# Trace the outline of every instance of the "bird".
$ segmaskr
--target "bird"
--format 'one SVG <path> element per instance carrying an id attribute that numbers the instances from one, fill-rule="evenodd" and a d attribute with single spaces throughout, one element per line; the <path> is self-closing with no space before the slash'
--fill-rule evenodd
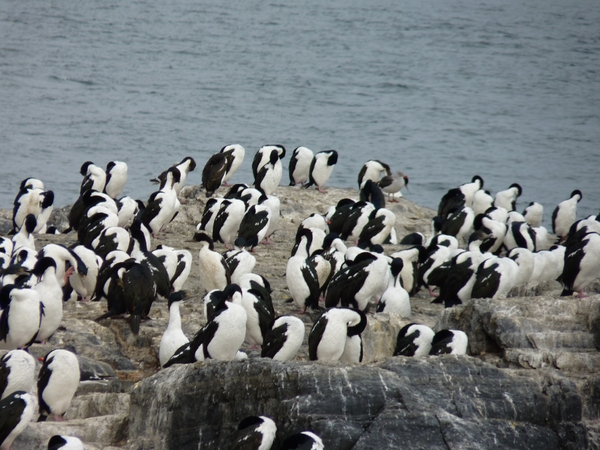
<path id="1" fill-rule="evenodd" d="M 341 301 L 342 306 L 354 308 L 365 312 L 371 299 L 379 300 L 387 288 L 390 274 L 389 264 L 386 256 L 379 256 L 370 252 L 363 252 L 358 255 L 352 263 L 343 268 L 332 277 L 326 292 L 325 304 L 327 308 L 336 307 Z"/>
<path id="2" fill-rule="evenodd" d="M 201 346 L 197 347 L 202 349 L 202 356 L 195 352 L 196 360 L 206 359 L 210 358 L 219 360 L 230 361 L 235 359 L 246 335 L 246 326 L 247 316 L 245 308 L 241 305 L 242 299 L 242 293 L 241 289 L 238 285 L 232 284 L 226 287 L 224 291 L 225 295 L 215 306 L 215 315 L 201 330 Z"/>
<path id="3" fill-rule="evenodd" d="M 458 188 L 454 188 L 447 191 L 442 198 L 438 206 L 437 216 L 441 218 L 443 224 L 445 222 L 449 214 L 453 211 L 460 211 L 466 204 L 466 198 L 463 192 Z"/>
<path id="4" fill-rule="evenodd" d="M 206 198 L 211 197 L 218 188 L 222 185 L 227 169 L 227 156 L 223 153 L 215 153 L 209 158 L 204 167 L 202 173 L 202 185 L 206 191 Z"/>
<path id="5" fill-rule="evenodd" d="M 409 295 L 402 285 L 401 272 L 405 262 L 400 258 L 394 258 L 390 264 L 391 274 L 388 286 L 377 304 L 376 312 L 381 312 L 399 315 L 403 317 L 410 317 L 411 313 L 411 307 Z"/>
<path id="6" fill-rule="evenodd" d="M 488 239 L 485 243 L 485 245 L 481 247 L 481 251 L 484 252 L 488 251 L 495 254 L 499 253 L 507 232 L 507 226 L 504 222 L 500 222 L 492 219 L 488 216 L 484 214 L 480 214 L 475 217 L 473 224 L 474 230 L 479 230 L 488 234 Z"/>
<path id="7" fill-rule="evenodd" d="M 338 361 L 344 352 L 348 332 L 348 328 L 360 324 L 364 316 L 354 309 L 337 307 L 330 309 L 322 314 L 317 320 L 312 327 L 308 337 L 309 355 L 309 360 L 332 361 Z"/>
<path id="8" fill-rule="evenodd" d="M 477 191 L 473 194 L 472 209 L 476 215 L 485 213 L 489 208 L 493 206 L 494 201 L 494 197 L 491 195 L 490 191 L 481 189 Z"/>
<path id="9" fill-rule="evenodd" d="M 522 192 L 521 186 L 517 183 L 512 183 L 507 190 L 497 192 L 495 198 L 494 202 L 494 206 L 498 207 L 502 207 L 508 211 L 512 211 L 516 209 L 516 202 L 517 198 L 521 196 Z"/>
<path id="10" fill-rule="evenodd" d="M 504 247 L 508 250 L 518 247 L 526 248 L 533 252 L 536 250 L 536 234 L 533 228 L 525 221 L 515 221 L 507 223 L 507 230 L 503 241 Z"/>
<path id="11" fill-rule="evenodd" d="M 465 206 L 472 208 L 473 204 L 474 197 L 476 192 L 482 189 L 484 185 L 484 181 L 482 177 L 478 175 L 474 175 L 470 183 L 465 183 L 459 186 L 459 190 L 462 192 L 465 197 Z"/>
<path id="12" fill-rule="evenodd" d="M 79 384 L 80 378 L 80 369 L 78 360 L 76 355 L 70 351 L 65 349 L 54 349 L 44 357 L 44 361 L 39 373 L 37 383 L 40 414 L 38 418 L 38 422 L 45 421 L 48 415 L 52 414 L 55 420 L 62 421 L 64 415 L 68 409 Z"/>
<path id="13" fill-rule="evenodd" d="M 2 312 L 0 316 L 0 348 L 5 348 L 10 350 L 26 348 L 32 344 L 39 329 L 43 312 L 43 305 L 41 301 L 39 293 L 29 288 L 25 288 L 21 289 L 11 283 L 3 286 L 0 290 L 0 308 Z"/>
<path id="14" fill-rule="evenodd" d="M 560 202 L 554 210 L 552 216 L 552 229 L 555 235 L 562 241 L 568 234 L 570 228 L 576 220 L 577 203 L 582 200 L 582 194 L 580 190 L 574 190 L 571 194 L 569 199 Z"/>
<path id="15" fill-rule="evenodd" d="M 187 294 L 183 291 L 177 291 L 170 295 L 168 300 L 169 316 L 169 320 L 168 325 L 161 339 L 159 347 L 159 361 L 161 366 L 164 366 L 177 350 L 183 345 L 189 342 L 189 340 L 182 331 L 181 325 L 180 304 L 184 299 Z"/>
<path id="16" fill-rule="evenodd" d="M 417 357 L 429 355 L 433 338 L 435 334 L 431 328 L 425 325 L 414 323 L 409 323 L 402 328 L 398 333 L 396 341 L 396 344 L 393 356 L 415 356 Z"/>
<path id="17" fill-rule="evenodd" d="M 43 312 L 35 341 L 44 343 L 51 337 L 61 324 L 63 313 L 63 292 L 56 275 L 56 262 L 51 257 L 44 257 L 38 260 L 32 271 L 40 280 L 32 289 L 38 293 L 42 306 Z"/>
<path id="18" fill-rule="evenodd" d="M 247 209 L 238 228 L 238 239 L 241 239 L 244 243 L 244 247 L 248 247 L 252 250 L 266 237 L 272 217 L 271 209 L 267 206 L 259 204 L 260 205 L 254 205 Z"/>
<path id="19" fill-rule="evenodd" d="M 121 193 L 127 180 L 128 168 L 127 164 L 125 162 L 117 161 L 110 161 L 107 165 L 105 172 L 106 174 L 106 181 L 104 189 L 104 192 L 115 200 Z"/>
<path id="20" fill-rule="evenodd" d="M 349 212 L 345 218 L 341 231 L 338 233 L 341 239 L 346 241 L 348 240 L 357 242 L 363 229 L 369 221 L 372 211 L 378 210 L 372 202 L 360 201 L 353 204 Z M 338 232 L 333 229 L 330 224 L 330 232 Z"/>
<path id="21" fill-rule="evenodd" d="M 85 161 L 80 168 L 80 174 L 84 176 L 80 188 L 80 195 L 89 190 L 99 192 L 103 192 L 106 184 L 106 172 L 101 167 L 97 166 L 91 161 Z"/>
<path id="22" fill-rule="evenodd" d="M 284 158 L 286 153 L 285 147 L 281 145 L 264 145 L 258 150 L 253 159 L 251 166 L 254 179 L 256 179 L 259 171 L 271 158 L 272 150 L 276 150 L 280 160 Z"/>
<path id="23" fill-rule="evenodd" d="M 231 277 L 230 270 L 225 261 L 222 255 L 215 251 L 212 239 L 204 233 L 197 233 L 194 238 L 198 242 L 200 242 L 199 258 L 200 280 L 201 287 L 207 292 L 217 289 L 222 290 L 231 282 Z"/>
<path id="24" fill-rule="evenodd" d="M 308 431 L 302 431 L 304 432 L 297 433 L 287 437 L 281 445 L 280 450 L 324 450 L 324 446 L 321 438 L 312 432 Z"/>
<path id="25" fill-rule="evenodd" d="M 214 220 L 212 238 L 215 241 L 222 241 L 228 249 L 233 244 L 238 233 L 240 225 L 244 217 L 246 209 L 246 205 L 243 200 L 237 199 L 228 199 L 222 201 L 218 212 Z"/>
<path id="26" fill-rule="evenodd" d="M 366 180 L 359 192 L 359 201 L 364 202 L 370 202 L 377 209 L 385 207 L 385 196 L 383 192 L 376 182 L 370 180 Z"/>
<path id="27" fill-rule="evenodd" d="M 371 180 L 373 182 L 377 182 L 381 179 L 381 174 L 384 173 L 388 176 L 392 175 L 391 169 L 389 165 L 378 160 L 368 160 L 361 168 L 358 175 L 358 183 L 359 189 L 363 187 L 363 185 L 367 180 Z"/>
<path id="28" fill-rule="evenodd" d="M 319 193 L 327 193 L 321 188 L 329 179 L 338 160 L 338 152 L 335 150 L 326 150 L 316 153 L 314 156 L 309 171 L 309 179 L 308 183 L 304 185 L 304 188 L 308 188 L 316 184 Z"/>
<path id="29" fill-rule="evenodd" d="M 279 149 L 272 149 L 270 152 L 269 158 L 258 170 L 253 183 L 255 188 L 268 195 L 273 194 L 280 182 L 282 175 L 282 164 L 279 155 Z"/>
<path id="30" fill-rule="evenodd" d="M 431 345 L 430 355 L 452 354 L 457 355 L 466 354 L 468 346 L 468 337 L 462 330 L 449 330 L 445 329 L 437 332 L 434 336 Z"/>
<path id="31" fill-rule="evenodd" d="M 309 179 L 310 170 L 314 155 L 313 151 L 306 147 L 300 146 L 295 149 L 290 160 L 289 167 L 289 176 L 290 182 L 289 186 L 304 185 Z"/>
<path id="32" fill-rule="evenodd" d="M 13 442 L 26 428 L 35 414 L 36 406 L 35 398 L 29 393 L 22 391 L 17 391 L 0 400 L 0 449 L 4 450 L 8 450 Z"/>
<path id="33" fill-rule="evenodd" d="M 419 275 L 418 266 L 420 258 L 425 258 L 426 254 L 426 249 L 422 246 L 414 246 L 414 247 L 396 252 L 390 255 L 391 258 L 401 258 L 403 261 L 403 266 L 400 273 L 403 287 L 408 293 L 410 297 L 416 294 L 419 288 L 418 273 Z"/>
<path id="34" fill-rule="evenodd" d="M 484 260 L 480 263 L 475 274 L 475 281 L 472 291 L 472 298 L 494 298 L 492 299 L 504 298 L 508 293 L 516 284 L 519 267 L 515 261 L 509 258 L 503 257 L 495 257 L 495 256 Z"/>
<path id="35" fill-rule="evenodd" d="M 270 305 L 264 302 L 259 291 L 242 289 L 242 296 L 241 303 L 246 311 L 247 318 L 246 323 L 246 330 L 245 341 L 252 346 L 262 346 L 266 334 L 272 327 L 274 320 L 274 316 L 270 309 Z"/>
<path id="36" fill-rule="evenodd" d="M 311 244 L 312 238 L 310 231 L 306 230 L 299 230 L 298 246 L 294 255 L 289 258 L 286 267 L 286 281 L 291 297 L 304 313 L 307 308 L 318 309 L 319 289 L 318 276 L 314 268 L 308 259 L 309 255 L 308 250 Z"/>
<path id="37" fill-rule="evenodd" d="M 16 234 L 12 237 L 13 247 L 13 252 L 23 247 L 29 248 L 35 250 L 35 239 L 33 233 L 37 225 L 37 221 L 36 217 L 32 214 L 28 214 L 25 219 L 22 225 Z"/>
<path id="38" fill-rule="evenodd" d="M 84 446 L 82 442 L 79 438 L 72 436 L 53 435 L 48 442 L 48 450 L 84 450 Z"/>
<path id="39" fill-rule="evenodd" d="M 201 220 L 196 227 L 196 231 L 201 232 L 205 232 L 208 236 L 213 236 L 213 227 L 215 219 L 219 211 L 223 198 L 215 198 L 213 197 L 208 200 L 205 205 Z"/>
<path id="40" fill-rule="evenodd" d="M 175 184 L 180 181 L 181 174 L 179 170 L 172 168 L 168 170 L 164 180 L 161 184 L 160 190 L 152 193 L 148 200 L 146 207 L 141 213 L 141 220 L 152 233 L 155 237 L 160 232 L 163 227 L 172 221 L 177 214 L 181 205 L 178 199 L 178 195 L 175 189 Z"/>
<path id="41" fill-rule="evenodd" d="M 246 274 L 251 273 L 255 266 L 256 262 L 256 257 L 245 249 L 245 242 L 239 240 L 239 238 L 234 242 L 235 248 L 224 253 L 223 255 L 226 264 L 229 268 L 231 275 L 231 283 L 239 284 L 241 277 Z"/>
<path id="42" fill-rule="evenodd" d="M 540 227 L 542 225 L 543 215 L 543 206 L 539 203 L 533 201 L 523 210 L 523 215 L 525 219 L 530 226 L 534 228 Z"/>
<path id="43" fill-rule="evenodd" d="M 171 169 L 175 169 L 179 172 L 179 176 L 178 180 L 174 183 L 173 187 L 178 196 L 183 187 L 188 176 L 191 171 L 195 170 L 196 166 L 195 160 L 192 157 L 188 156 L 183 158 L 181 162 L 175 165 L 164 171 L 158 176 L 150 180 L 153 181 L 151 182 L 162 184 L 166 179 L 168 173 Z"/>
<path id="44" fill-rule="evenodd" d="M 34 374 L 36 366 L 35 360 L 27 351 L 16 349 L 5 353 L 0 360 L 0 399 L 3 399 L 14 392 L 19 391 L 29 392 L 35 381 Z"/>
<path id="45" fill-rule="evenodd" d="M 471 207 L 465 206 L 449 209 L 447 215 L 442 225 L 441 233 L 446 235 L 455 236 L 459 241 L 463 241 L 465 237 L 469 234 L 473 226 L 475 215 Z"/>
<path id="46" fill-rule="evenodd" d="M 294 316 L 281 316 L 274 320 L 271 330 L 266 333 L 263 341 L 261 353 L 261 357 L 268 357 L 278 361 L 286 361 L 294 359 L 303 342 L 305 334 L 305 326 L 301 319 Z"/>
<path id="47" fill-rule="evenodd" d="M 357 311 L 361 317 L 361 319 L 359 323 L 355 325 L 349 325 L 347 328 L 347 333 L 343 352 L 339 360 L 341 363 L 348 364 L 357 364 L 363 361 L 363 344 L 361 335 L 366 328 L 368 323 L 367 316 L 361 311 Z"/>
<path id="48" fill-rule="evenodd" d="M 238 425 L 230 450 L 270 450 L 275 439 L 277 427 L 274 421 L 270 418 L 266 416 L 250 416 L 243 419 Z"/>
<path id="49" fill-rule="evenodd" d="M 396 217 L 394 213 L 388 209 L 383 208 L 372 211 L 367 222 L 362 229 L 358 237 L 358 242 L 363 242 L 369 245 L 382 245 L 390 240 L 392 244 L 396 244 L 395 232 L 394 228 Z"/>
<path id="50" fill-rule="evenodd" d="M 245 148 L 238 144 L 232 144 L 223 147 L 220 151 L 222 153 L 226 156 L 226 170 L 225 174 L 223 178 L 223 184 L 228 187 L 228 182 L 233 176 L 239 168 L 243 162 L 245 155 Z"/>
<path id="51" fill-rule="evenodd" d="M 383 192 L 388 194 L 388 200 L 391 202 L 395 202 L 399 201 L 394 198 L 395 193 L 401 196 L 400 192 L 402 188 L 406 186 L 408 190 L 409 177 L 402 172 L 398 171 L 393 174 L 384 176 L 377 184 L 381 188 Z"/>
<path id="52" fill-rule="evenodd" d="M 177 292 L 182 290 L 184 285 L 188 278 L 192 268 L 192 254 L 188 250 L 182 249 L 177 249 L 161 244 L 152 252 L 163 265 L 166 270 L 170 280 L 171 286 L 171 292 Z"/>
<path id="53" fill-rule="evenodd" d="M 560 296 L 569 296 L 576 292 L 580 298 L 585 297 L 584 290 L 587 286 L 596 280 L 600 275 L 600 264 L 598 264 L 600 256 L 600 234 L 593 232 L 586 233 L 586 228 L 582 228 L 583 236 L 572 243 L 566 248 L 564 259 L 564 267 L 558 281 L 563 284 L 563 290 Z"/>

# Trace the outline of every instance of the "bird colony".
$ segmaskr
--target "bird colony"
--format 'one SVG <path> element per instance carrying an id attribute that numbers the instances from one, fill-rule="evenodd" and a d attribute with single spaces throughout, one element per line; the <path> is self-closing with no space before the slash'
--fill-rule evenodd
<path id="1" fill-rule="evenodd" d="M 600 276 L 600 219 L 594 216 L 577 221 L 576 208 L 583 194 L 576 190 L 552 212 L 552 234 L 542 226 L 543 206 L 533 201 L 519 214 L 515 204 L 523 189 L 516 183 L 492 196 L 479 175 L 443 195 L 429 234 L 396 235 L 396 214 L 385 205 L 399 200 L 402 188 L 408 188 L 409 177 L 378 160 L 367 161 L 358 172 L 358 198 L 345 198 L 330 206 L 326 214 L 312 213 L 299 224 L 294 242 L 288 242 L 289 256 L 284 268 L 289 300 L 273 300 L 270 280 L 254 271 L 257 260 L 277 233 L 282 213 L 277 191 L 281 181 L 286 150 L 282 145 L 265 145 L 256 152 L 252 162 L 253 184 L 229 184 L 246 155 L 241 145 L 227 145 L 208 159 L 202 171 L 202 187 L 207 197 L 201 220 L 189 234 L 199 248 L 193 255 L 189 250 L 152 245 L 181 209 L 179 193 L 197 162 L 189 156 L 151 180 L 160 186 L 145 202 L 120 195 L 127 181 L 128 165 L 118 161 L 109 162 L 105 169 L 89 161 L 82 164 L 80 194 L 68 212 L 69 228 L 58 231 L 50 222 L 55 195 L 39 179 L 29 178 L 22 181 L 14 203 L 12 233 L 0 239 L 1 288 L 0 293 L 0 347 L 8 351 L 1 359 L 0 448 L 7 449 L 31 420 L 62 420 L 82 378 L 77 356 L 68 349 L 56 349 L 47 354 L 39 370 L 27 348 L 50 340 L 62 323 L 64 301 L 103 302 L 105 311 L 96 321 L 125 317 L 134 336 L 140 332 L 157 298 L 168 300 L 169 322 L 156 351 L 162 368 L 211 359 L 227 361 L 248 358 L 247 350 L 257 350 L 262 357 L 283 361 L 295 359 L 304 345 L 310 360 L 357 364 L 364 360 L 362 335 L 374 314 L 388 314 L 411 319 L 411 298 L 420 293 L 449 308 L 475 298 L 494 298 L 532 294 L 541 284 L 557 280 L 564 286 L 562 295 L 585 295 L 584 290 Z M 389 339 L 395 343 L 394 356 L 423 357 L 430 355 L 468 353 L 468 336 L 460 330 L 433 330 L 424 324 L 409 323 Z M 289 160 L 289 185 L 315 189 L 327 196 L 324 188 L 339 158 L 336 150 L 314 151 L 298 146 Z M 241 420 L 231 449 L 270 449 L 273 444 L 277 425 L 267 416 L 252 416 Z M 191 271 L 198 271 L 203 297 L 205 322 L 192 337 L 182 331 L 181 303 L 191 300 L 185 283 Z M 321 438 L 309 430 L 287 437 L 278 449 L 324 448 Z M 74 241 L 70 247 L 51 243 L 38 248 L 35 237 L 43 233 L 71 233 Z M 47 448 L 83 448 L 77 437 L 52 436 Z M 279 314 L 286 302 L 296 305 L 295 314 Z M 308 316 L 313 325 L 304 326 Z"/>

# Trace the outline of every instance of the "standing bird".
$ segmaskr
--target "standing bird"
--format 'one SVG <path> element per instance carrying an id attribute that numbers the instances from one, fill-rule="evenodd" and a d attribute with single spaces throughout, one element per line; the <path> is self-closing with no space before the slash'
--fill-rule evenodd
<path id="1" fill-rule="evenodd" d="M 491 195 L 490 191 L 481 189 L 476 191 L 473 197 L 473 201 L 472 208 L 476 215 L 485 213 L 489 208 L 493 206 L 494 201 L 494 197 Z"/>
<path id="2" fill-rule="evenodd" d="M 259 168 L 254 180 L 253 184 L 255 188 L 268 195 L 273 194 L 280 182 L 282 175 L 282 164 L 280 159 L 278 149 L 274 149 L 270 151 L 269 160 Z"/>
<path id="3" fill-rule="evenodd" d="M 268 417 L 264 416 L 250 416 L 242 420 L 239 424 L 232 444 L 229 450 L 270 450 L 276 435 L 277 428 L 274 421 Z"/>
<path id="4" fill-rule="evenodd" d="M 295 149 L 290 160 L 289 169 L 290 186 L 303 185 L 308 181 L 311 165 L 314 155 L 313 151 L 305 147 L 301 146 Z"/>
<path id="5" fill-rule="evenodd" d="M 392 173 L 389 165 L 378 160 L 369 160 L 364 164 L 359 172 L 358 179 L 358 185 L 360 190 L 366 181 L 370 180 L 375 183 L 379 181 L 383 173 L 388 176 L 391 176 Z"/>
<path id="6" fill-rule="evenodd" d="M 509 211 L 514 211 L 516 208 L 516 204 L 517 198 L 521 196 L 522 192 L 522 189 L 520 185 L 516 183 L 512 183 L 509 188 L 503 191 L 497 192 L 495 197 L 494 204 L 495 207 L 501 207 Z"/>
<path id="7" fill-rule="evenodd" d="M 367 317 L 362 311 L 357 311 L 361 317 L 360 323 L 352 326 L 350 324 L 347 328 L 347 334 L 343 353 L 339 360 L 341 362 L 347 364 L 357 364 L 363 361 L 363 347 L 361 334 L 366 328 L 368 322 Z"/>
<path id="8" fill-rule="evenodd" d="M 39 329 L 43 312 L 43 307 L 39 293 L 31 289 L 25 288 L 21 289 L 12 284 L 2 286 L 0 290 L 0 308 L 2 311 L 0 317 L 0 348 L 10 349 L 8 350 L 26 348 L 32 344 Z"/>
<path id="9" fill-rule="evenodd" d="M 149 198 L 146 207 L 141 214 L 141 221 L 152 233 L 155 237 L 160 232 L 163 227 L 171 222 L 177 214 L 181 205 L 178 199 L 175 184 L 180 181 L 181 174 L 179 170 L 173 168 L 168 170 L 164 181 L 162 182 L 160 190 L 153 193 Z"/>
<path id="10" fill-rule="evenodd" d="M 472 291 L 472 298 L 494 298 L 492 299 L 505 298 L 508 292 L 516 285 L 519 268 L 518 264 L 512 259 L 505 257 L 491 257 L 481 262 L 475 274 L 475 281 Z"/>
<path id="11" fill-rule="evenodd" d="M 106 181 L 104 189 L 104 192 L 115 200 L 121 193 L 127 180 L 128 168 L 127 164 L 125 162 L 117 161 L 110 161 L 107 165 L 106 172 Z"/>
<path id="12" fill-rule="evenodd" d="M 459 186 L 460 191 L 464 194 L 465 198 L 465 206 L 472 207 L 474 198 L 476 192 L 482 189 L 484 185 L 484 180 L 479 175 L 475 175 L 472 179 L 470 183 L 465 183 Z"/>
<path id="13" fill-rule="evenodd" d="M 434 335 L 431 345 L 430 355 L 453 354 L 457 355 L 466 354 L 468 346 L 468 337 L 463 331 L 457 330 L 440 330 Z"/>
<path id="14" fill-rule="evenodd" d="M 194 238 L 196 241 L 200 242 L 199 258 L 200 284 L 205 291 L 209 292 L 215 289 L 222 290 L 231 282 L 231 277 L 229 268 L 225 262 L 223 256 L 214 250 L 214 245 L 212 239 L 203 233 L 197 233 Z"/>
<path id="15" fill-rule="evenodd" d="M 417 357 L 429 355 L 433 338 L 435 334 L 432 329 L 425 325 L 413 323 L 409 323 L 402 328 L 397 335 L 396 345 L 393 356 L 406 356 L 410 357 L 415 356 Z"/>
<path id="16" fill-rule="evenodd" d="M 26 351 L 17 349 L 7 352 L 0 360 L 0 399 L 3 399 L 14 392 L 19 391 L 29 392 L 35 380 L 34 375 L 36 364 L 34 358 Z"/>
<path id="17" fill-rule="evenodd" d="M 36 403 L 34 397 L 30 394 L 23 391 L 16 391 L 0 401 L 0 449 L 4 450 L 8 450 L 13 442 L 25 429 L 32 419 L 36 409 Z"/>
<path id="18" fill-rule="evenodd" d="M 302 312 L 305 312 L 307 307 L 314 309 L 318 309 L 319 289 L 318 277 L 314 267 L 308 259 L 309 255 L 308 250 L 311 244 L 312 236 L 309 230 L 298 230 L 299 241 L 296 252 L 293 256 L 288 259 L 286 270 L 286 281 L 291 296 L 298 306 L 302 308 Z"/>
<path id="19" fill-rule="evenodd" d="M 303 431 L 303 432 L 291 435 L 286 438 L 281 445 L 280 450 L 324 450 L 324 446 L 322 441 L 320 437 L 313 433 L 308 431 Z"/>
<path id="20" fill-rule="evenodd" d="M 163 367 L 178 349 L 183 345 L 189 342 L 189 340 L 183 332 L 181 326 L 180 303 L 184 299 L 186 294 L 181 290 L 170 295 L 168 300 L 169 314 L 169 320 L 168 325 L 161 339 L 159 347 L 159 362 Z"/>
<path id="21" fill-rule="evenodd" d="M 388 194 L 388 200 L 391 202 L 395 202 L 399 201 L 394 198 L 394 194 L 401 196 L 400 192 L 402 188 L 406 186 L 408 190 L 409 177 L 400 171 L 398 171 L 391 175 L 386 175 L 378 182 L 378 186 L 382 189 L 382 191 Z"/>
<path id="22" fill-rule="evenodd" d="M 37 422 L 45 421 L 48 415 L 52 414 L 57 421 L 62 421 L 65 413 L 68 409 L 79 384 L 80 378 L 80 369 L 78 360 L 76 355 L 69 351 L 64 349 L 54 349 L 45 356 L 43 365 L 39 373 L 37 385 L 40 414 Z"/>
<path id="23" fill-rule="evenodd" d="M 286 361 L 294 359 L 303 342 L 305 333 L 305 326 L 301 319 L 294 316 L 281 316 L 274 321 L 271 329 L 267 333 L 262 344 L 261 357 L 268 357 L 278 361 Z"/>
<path id="24" fill-rule="evenodd" d="M 326 150 L 316 153 L 312 161 L 309 171 L 309 182 L 303 188 L 308 188 L 316 184 L 319 192 L 326 193 L 322 188 L 322 187 L 328 180 L 338 160 L 338 154 L 336 150 Z"/>
<path id="25" fill-rule="evenodd" d="M 230 245 L 233 244 L 238 233 L 240 225 L 244 217 L 246 209 L 246 204 L 241 199 L 228 199 L 222 201 L 218 212 L 214 220 L 212 238 L 215 241 L 222 241 L 228 249 Z"/>
<path id="26" fill-rule="evenodd" d="M 63 315 L 63 303 L 62 299 L 63 293 L 62 289 L 56 276 L 56 262 L 50 257 L 42 257 L 36 264 L 32 272 L 40 280 L 33 288 L 39 295 L 43 310 L 40 325 L 35 340 L 43 343 L 51 337 L 60 325 Z"/>
<path id="27" fill-rule="evenodd" d="M 576 220 L 577 204 L 582 198 L 582 193 L 578 190 L 574 190 L 571 194 L 570 198 L 559 203 L 553 212 L 552 217 L 552 228 L 554 233 L 560 240 L 564 240 L 568 234 L 571 226 Z"/>
<path id="28" fill-rule="evenodd" d="M 211 156 L 204 166 L 202 173 L 202 185 L 206 191 L 206 198 L 211 197 L 214 193 L 222 184 L 227 171 L 227 156 L 223 153 L 216 153 Z"/>
<path id="29" fill-rule="evenodd" d="M 543 214 L 543 206 L 539 203 L 535 202 L 531 202 L 523 211 L 523 215 L 527 223 L 533 228 L 537 228 L 542 226 Z"/>
<path id="30" fill-rule="evenodd" d="M 175 183 L 173 187 L 178 196 L 180 192 L 185 183 L 188 173 L 196 169 L 196 161 L 190 156 L 186 157 L 179 163 L 162 172 L 159 176 L 150 180 L 150 181 L 161 184 L 166 180 L 167 174 L 171 169 L 175 169 L 179 171 L 179 179 Z"/>
<path id="31" fill-rule="evenodd" d="M 365 316 L 360 314 L 358 311 L 348 308 L 332 308 L 321 315 L 314 324 L 309 334 L 308 340 L 310 360 L 331 361 L 338 361 L 344 352 L 349 327 L 359 325 Z"/>
<path id="32" fill-rule="evenodd" d="M 245 148 L 238 144 L 231 144 L 223 147 L 220 151 L 222 153 L 226 156 L 227 163 L 226 164 L 226 172 L 223 178 L 223 184 L 228 187 L 228 181 L 231 179 L 243 162 L 245 155 Z"/>
<path id="33" fill-rule="evenodd" d="M 260 170 L 270 159 L 272 150 L 276 150 L 278 154 L 280 160 L 284 158 L 286 153 L 284 146 L 280 145 L 264 145 L 258 150 L 253 159 L 251 167 L 254 179 L 256 179 Z"/>
<path id="34" fill-rule="evenodd" d="M 99 192 L 103 192 L 106 184 L 106 172 L 101 167 L 94 165 L 91 161 L 87 161 L 82 164 L 80 170 L 80 174 L 84 176 L 80 188 L 80 194 L 82 194 L 89 190 Z"/>
<path id="35" fill-rule="evenodd" d="M 241 239 L 245 243 L 243 247 L 248 247 L 252 250 L 265 238 L 270 224 L 272 215 L 271 210 L 268 206 L 260 205 L 252 205 L 246 212 L 239 226 L 238 233 L 238 239 Z"/>
<path id="36" fill-rule="evenodd" d="M 404 264 L 402 258 L 393 258 L 391 265 L 391 276 L 389 282 L 388 287 L 378 302 L 376 312 L 381 312 L 399 315 L 403 317 L 410 317 L 411 313 L 411 307 L 409 295 L 402 285 L 401 274 Z"/>
<path id="37" fill-rule="evenodd" d="M 600 275 L 600 234 L 592 232 L 586 234 L 579 240 L 569 245 L 565 251 L 563 271 L 558 280 L 562 283 L 564 288 L 560 296 L 568 296 L 577 291 L 580 298 L 585 297 L 584 290 L 587 286 L 596 280 Z"/>

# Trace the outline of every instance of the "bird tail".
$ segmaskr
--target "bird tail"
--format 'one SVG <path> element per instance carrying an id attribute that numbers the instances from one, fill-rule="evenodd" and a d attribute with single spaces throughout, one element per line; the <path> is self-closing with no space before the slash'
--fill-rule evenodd
<path id="1" fill-rule="evenodd" d="M 130 328 L 133 334 L 138 335 L 139 333 L 140 324 L 141 320 L 141 315 L 137 314 L 133 314 L 135 315 L 131 315 L 131 317 Z"/>

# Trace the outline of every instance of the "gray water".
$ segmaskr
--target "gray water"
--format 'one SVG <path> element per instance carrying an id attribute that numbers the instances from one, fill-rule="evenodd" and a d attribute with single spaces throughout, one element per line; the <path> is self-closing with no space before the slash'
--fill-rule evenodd
<path id="1" fill-rule="evenodd" d="M 189 184 L 199 184 L 205 160 L 224 145 L 238 143 L 246 147 L 246 161 L 232 182 L 251 182 L 250 160 L 263 144 L 283 144 L 290 152 L 300 144 L 317 151 L 334 148 L 341 153 L 329 185 L 354 188 L 362 162 L 372 158 L 382 159 L 410 176 L 410 191 L 404 195 L 418 204 L 435 208 L 444 192 L 480 174 L 486 181 L 485 187 L 495 193 L 518 181 L 524 189 L 517 208 L 522 209 L 534 199 L 545 206 L 546 224 L 554 207 L 577 188 L 583 191 L 579 217 L 598 212 L 600 193 L 597 173 L 600 161 L 600 4 L 596 1 L 531 0 L 426 2 L 413 0 L 276 2 L 270 1 L 139 1 L 5 0 L 0 5 L 0 208 L 10 208 L 21 179 L 32 176 L 42 179 L 56 193 L 56 205 L 70 204 L 78 197 L 81 164 L 88 159 L 104 167 L 109 160 L 122 160 L 129 164 L 129 178 L 124 193 L 144 200 L 157 188 L 147 180 L 189 154 L 197 160 L 199 168 L 189 177 Z"/>

